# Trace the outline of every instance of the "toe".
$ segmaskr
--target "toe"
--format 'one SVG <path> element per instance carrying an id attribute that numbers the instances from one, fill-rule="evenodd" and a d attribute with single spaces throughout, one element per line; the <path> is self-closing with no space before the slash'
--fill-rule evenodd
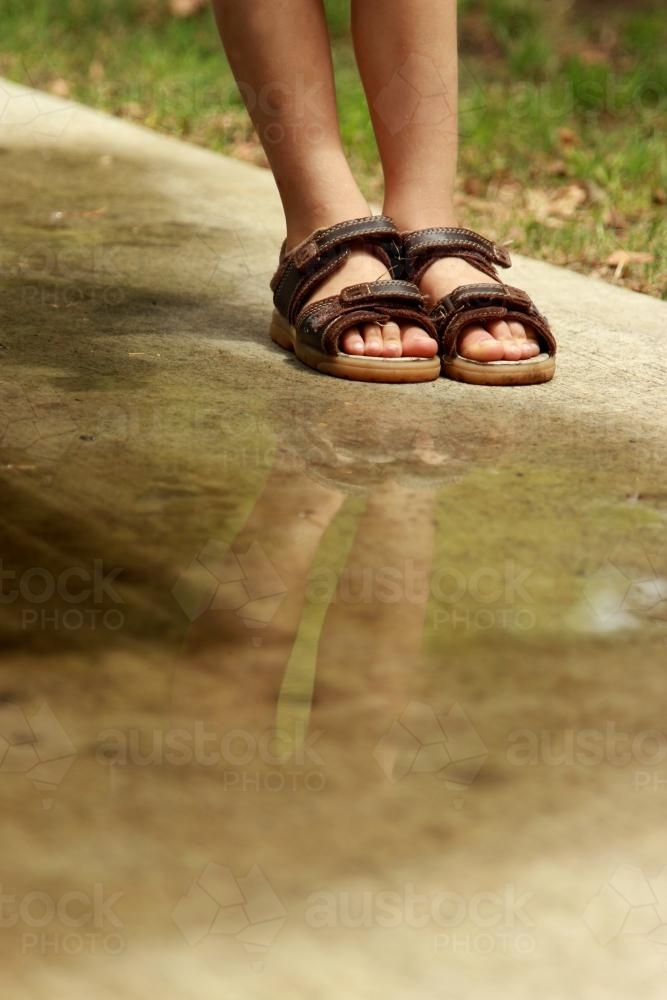
<path id="1" fill-rule="evenodd" d="M 470 326 L 465 328 L 459 339 L 457 350 L 462 357 L 481 362 L 486 362 L 503 360 L 505 355 L 505 346 L 503 342 L 495 337 L 486 329 L 480 326 Z"/>
<path id="2" fill-rule="evenodd" d="M 517 321 L 511 321 L 509 324 L 513 338 L 519 346 L 521 350 L 521 356 L 523 360 L 527 360 L 536 356 L 540 353 L 540 348 L 537 336 L 530 327 L 526 328 L 523 324 Z"/>
<path id="3" fill-rule="evenodd" d="M 353 329 L 346 332 L 341 339 L 340 350 L 344 353 L 355 356 L 365 354 L 365 346 L 364 341 L 358 329 Z"/>
<path id="4" fill-rule="evenodd" d="M 430 359 L 436 356 L 438 352 L 438 345 L 435 339 L 428 334 L 422 327 L 404 327 L 402 334 L 402 350 L 403 356 Z"/>
<path id="5" fill-rule="evenodd" d="M 384 352 L 384 345 L 381 327 L 377 324 L 370 324 L 363 327 L 363 338 L 365 346 L 365 352 L 366 356 L 375 357 L 381 357 Z"/>
<path id="6" fill-rule="evenodd" d="M 384 346 L 383 356 L 393 358 L 401 358 L 403 351 L 400 327 L 395 322 L 391 322 L 384 325 L 382 329 L 382 335 Z"/>
<path id="7" fill-rule="evenodd" d="M 520 361 L 522 358 L 522 349 L 520 345 L 514 338 L 509 324 L 503 320 L 499 321 L 493 321 L 488 324 L 488 329 L 492 336 L 503 345 L 503 352 L 502 359 L 509 361 Z"/>

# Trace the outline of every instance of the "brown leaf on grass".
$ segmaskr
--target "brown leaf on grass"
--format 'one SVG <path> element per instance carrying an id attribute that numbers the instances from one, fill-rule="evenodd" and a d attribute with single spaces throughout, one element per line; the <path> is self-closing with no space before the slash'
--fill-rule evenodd
<path id="1" fill-rule="evenodd" d="M 592 45 L 581 49 L 578 52 L 579 59 L 586 65 L 601 65 L 609 62 L 610 56 L 610 52 L 598 47 Z"/>
<path id="2" fill-rule="evenodd" d="M 567 176 L 568 168 L 564 160 L 554 160 L 546 166 L 545 173 L 550 176 Z"/>
<path id="3" fill-rule="evenodd" d="M 99 60 L 95 59 L 90 63 L 88 74 L 90 80 L 94 83 L 101 83 L 105 77 L 105 69 L 103 64 Z"/>
<path id="4" fill-rule="evenodd" d="M 626 266 L 629 264 L 645 264 L 654 262 L 654 255 L 648 252 L 634 252 L 622 250 L 616 250 L 608 258 L 606 262 L 608 266 L 617 266 L 621 265 Z"/>
<path id="5" fill-rule="evenodd" d="M 469 176 L 464 181 L 464 193 L 473 197 L 482 197 L 485 192 L 485 186 L 480 178 Z"/>
<path id="6" fill-rule="evenodd" d="M 121 105 L 121 117 L 128 118 L 135 120 L 140 120 L 146 117 L 146 111 L 144 107 L 137 102 L 131 101 L 130 102 L 126 102 Z"/>
<path id="7" fill-rule="evenodd" d="M 49 83 L 47 87 L 48 91 L 58 97 L 65 98 L 69 98 L 71 93 L 70 86 L 66 80 L 62 78 L 56 78 Z"/>
<path id="8" fill-rule="evenodd" d="M 610 208 L 604 217 L 604 224 L 608 227 L 620 231 L 626 230 L 628 226 L 628 219 L 615 208 Z"/>
<path id="9" fill-rule="evenodd" d="M 570 148 L 581 144 L 581 139 L 571 128 L 565 127 L 559 128 L 558 135 L 559 143 L 566 148 Z"/>
<path id="10" fill-rule="evenodd" d="M 653 254 L 646 252 L 638 252 L 626 251 L 621 249 L 613 252 L 607 259 L 606 264 L 608 268 L 615 268 L 614 278 L 618 280 L 622 277 L 626 267 L 633 264 L 642 265 L 652 263 L 655 259 Z"/>
<path id="11" fill-rule="evenodd" d="M 667 204 L 667 193 L 663 188 L 659 188 L 652 192 L 652 200 L 654 204 L 659 205 L 663 205 Z"/>
<path id="12" fill-rule="evenodd" d="M 528 188 L 525 193 L 527 207 L 529 212 L 537 221 L 544 222 L 549 218 L 551 200 L 548 192 L 541 189 L 533 188 Z"/>
<path id="13" fill-rule="evenodd" d="M 553 228 L 560 228 L 562 220 L 570 220 L 575 217 L 577 211 L 587 202 L 587 192 L 580 184 L 573 184 L 561 188 L 554 192 L 548 192 L 542 189 L 530 188 L 526 191 L 526 202 L 529 212 L 539 221 Z"/>
<path id="14" fill-rule="evenodd" d="M 208 5 L 208 0 L 170 0 L 169 5 L 169 9 L 172 15 L 178 18 L 188 18 L 198 13 Z"/>
<path id="15" fill-rule="evenodd" d="M 577 212 L 587 201 L 587 192 L 580 184 L 573 184 L 559 189 L 554 195 L 551 200 L 550 211 L 549 215 L 568 220 L 574 218 Z"/>

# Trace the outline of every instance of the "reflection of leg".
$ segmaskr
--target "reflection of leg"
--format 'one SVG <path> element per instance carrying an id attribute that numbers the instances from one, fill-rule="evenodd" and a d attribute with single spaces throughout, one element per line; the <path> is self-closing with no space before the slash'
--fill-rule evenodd
<path id="1" fill-rule="evenodd" d="M 320 637 L 311 730 L 323 729 L 322 756 L 340 764 L 341 753 L 352 765 L 355 777 L 361 784 L 383 782 L 399 765 L 400 747 L 383 739 L 412 699 L 419 697 L 419 674 L 425 619 L 429 595 L 434 533 L 433 494 L 392 485 L 380 489 L 370 497 Z M 382 761 L 374 756 L 382 739 Z"/>
<path id="2" fill-rule="evenodd" d="M 250 628 L 236 611 L 210 609 L 194 621 L 187 635 L 174 683 L 174 708 L 190 714 L 194 711 L 216 714 L 221 706 L 238 705 L 240 710 L 252 712 L 253 705 L 274 704 L 297 631 L 305 597 L 306 580 L 323 534 L 342 503 L 343 495 L 292 472 L 272 471 L 246 522 L 230 547 L 237 557 L 253 551 L 255 565 L 265 565 L 272 582 L 277 579 L 284 597 L 265 628 Z M 263 589 L 261 579 L 254 581 L 249 578 L 246 584 L 247 591 Z"/>
<path id="3" fill-rule="evenodd" d="M 351 707 L 354 703 L 381 705 L 383 718 L 400 712 L 410 697 L 412 677 L 419 666 L 425 617 L 430 590 L 430 574 L 433 544 L 433 495 L 390 484 L 371 495 L 357 532 L 349 559 L 326 617 L 320 640 L 315 705 L 325 709 L 330 698 L 350 700 Z"/>

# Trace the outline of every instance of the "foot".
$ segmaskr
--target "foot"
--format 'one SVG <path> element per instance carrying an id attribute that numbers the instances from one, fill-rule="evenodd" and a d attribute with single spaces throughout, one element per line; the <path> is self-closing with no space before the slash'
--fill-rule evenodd
<path id="1" fill-rule="evenodd" d="M 528 360 L 540 354 L 539 338 L 532 329 L 518 322 L 493 321 L 482 325 L 476 324 L 466 327 L 458 338 L 457 351 L 462 357 L 479 362 L 514 361 Z M 461 286 L 483 282 L 488 284 L 492 279 L 463 260 L 449 258 L 435 262 L 425 273 L 419 283 L 430 309 L 441 299 Z"/>
<path id="2" fill-rule="evenodd" d="M 421 327 L 391 322 L 383 327 L 373 324 L 351 329 L 342 336 L 340 344 L 341 351 L 349 355 L 396 359 L 401 357 L 434 358 L 438 351 L 437 342 Z M 371 254 L 361 251 L 353 251 L 342 268 L 322 283 L 307 304 L 311 304 L 340 293 L 344 288 L 358 284 L 390 279 L 391 275 L 380 261 Z"/>

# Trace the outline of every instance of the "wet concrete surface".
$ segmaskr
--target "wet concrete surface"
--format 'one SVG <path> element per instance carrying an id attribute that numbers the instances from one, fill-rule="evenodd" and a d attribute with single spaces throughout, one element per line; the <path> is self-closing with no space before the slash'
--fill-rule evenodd
<path id="1" fill-rule="evenodd" d="M 416 387 L 364 386 L 315 376 L 269 343 L 267 284 L 282 236 L 279 209 L 267 174 L 49 98 L 42 115 L 69 115 L 49 142 L 22 109 L 27 92 L 10 87 L 18 103 L 0 118 L 2 244 L 0 248 L 0 520 L 1 594 L 0 787 L 3 797 L 0 945 L 6 994 L 14 998 L 257 997 L 459 998 L 664 996 L 667 989 L 666 760 L 667 567 L 664 304 L 546 266 L 521 260 L 514 269 L 554 321 L 561 346 L 559 377 L 549 386 L 499 391 L 440 382 Z"/>

